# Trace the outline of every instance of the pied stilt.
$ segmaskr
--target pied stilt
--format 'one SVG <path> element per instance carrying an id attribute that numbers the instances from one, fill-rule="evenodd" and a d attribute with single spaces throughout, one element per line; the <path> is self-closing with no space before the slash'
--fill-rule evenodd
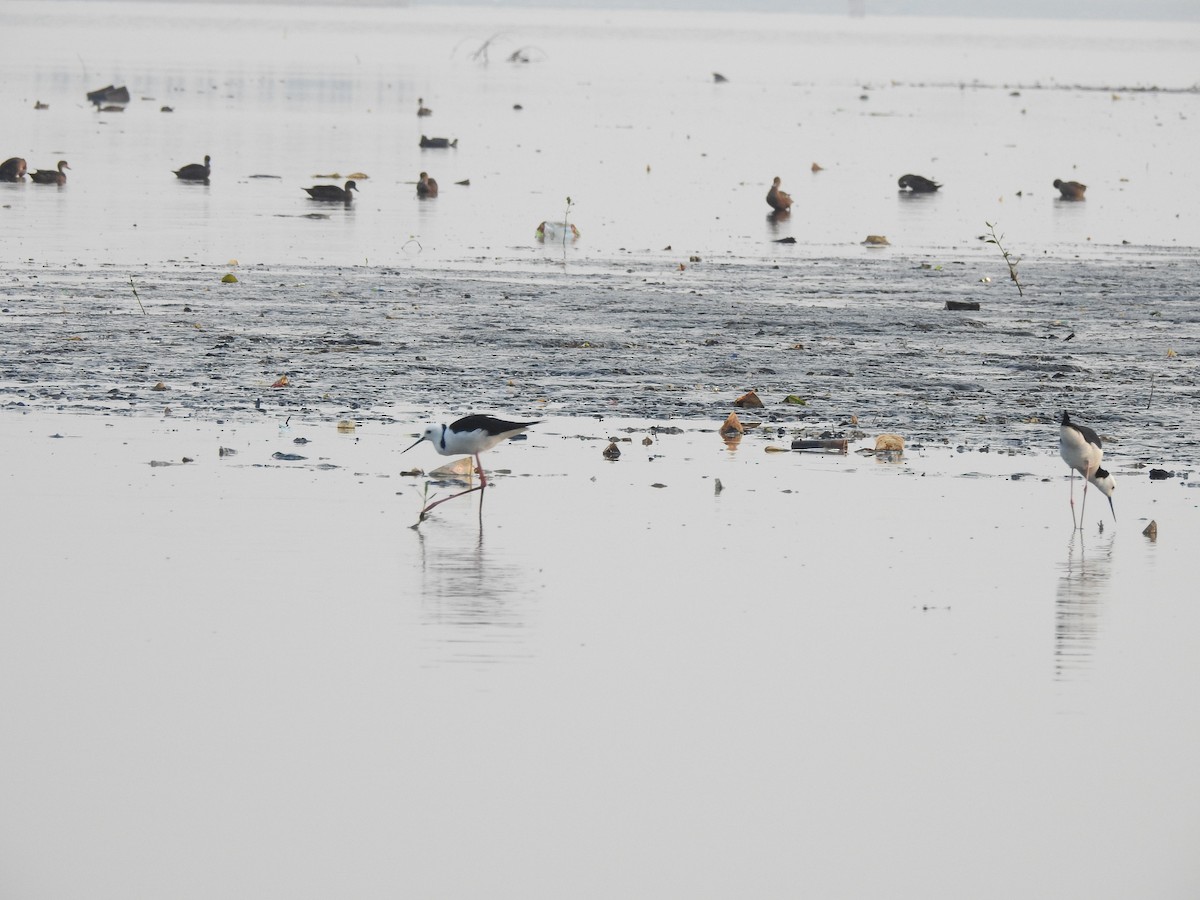
<path id="1" fill-rule="evenodd" d="M 1060 454 L 1071 470 L 1071 508 L 1073 520 L 1078 529 L 1086 506 L 1087 487 L 1090 482 L 1107 497 L 1115 520 L 1115 508 L 1111 499 L 1116 484 L 1111 474 L 1101 467 L 1103 452 L 1101 439 L 1093 429 L 1072 423 L 1067 412 L 1063 411 L 1060 430 Z M 1083 501 L 1079 518 L 1075 517 L 1073 494 L 1073 481 L 1076 471 L 1084 477 Z"/>

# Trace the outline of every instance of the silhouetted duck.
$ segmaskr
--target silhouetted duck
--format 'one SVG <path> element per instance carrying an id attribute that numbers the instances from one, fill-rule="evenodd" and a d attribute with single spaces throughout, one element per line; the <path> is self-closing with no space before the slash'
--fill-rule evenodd
<path id="1" fill-rule="evenodd" d="M 790 195 L 780 189 L 781 178 L 776 176 L 766 196 L 766 201 L 771 208 L 778 212 L 785 212 L 789 211 L 793 201 Z"/>
<path id="2" fill-rule="evenodd" d="M 417 115 L 420 117 L 432 115 L 432 110 L 424 106 L 422 98 L 418 98 L 418 108 Z"/>
<path id="3" fill-rule="evenodd" d="M 64 169 L 70 168 L 66 160 L 58 161 L 57 170 L 37 170 L 29 174 L 32 181 L 41 184 L 49 184 L 62 185 L 66 183 L 67 178 Z"/>
<path id="4" fill-rule="evenodd" d="M 303 188 L 309 195 L 311 199 L 320 201 L 343 202 L 349 205 L 352 201 L 351 191 L 357 191 L 356 182 L 351 180 L 346 182 L 344 189 L 333 185 L 319 185 L 309 188 Z"/>
<path id="5" fill-rule="evenodd" d="M 906 189 L 910 190 L 914 193 L 929 193 L 936 192 L 942 185 L 922 176 L 913 174 L 905 174 L 899 178 L 898 185 L 902 190 Z"/>
<path id="6" fill-rule="evenodd" d="M 1073 200 L 1084 200 L 1087 186 L 1081 183 L 1074 181 L 1069 181 L 1065 182 L 1059 179 L 1055 179 L 1052 185 L 1060 191 L 1062 199 Z"/>
<path id="7" fill-rule="evenodd" d="M 416 187 L 418 197 L 423 198 L 434 198 L 438 196 L 438 185 L 435 179 L 429 177 L 426 172 L 421 172 L 419 177 L 420 179 Z"/>
<path id="8" fill-rule="evenodd" d="M 22 158 L 14 157 L 6 160 L 0 164 L 0 181 L 5 182 L 17 182 L 24 179 L 26 172 L 26 160 Z"/>
<path id="9" fill-rule="evenodd" d="M 456 147 L 457 143 L 457 139 L 450 139 L 442 137 L 429 138 L 422 134 L 420 141 L 420 148 L 449 148 Z"/>
<path id="10" fill-rule="evenodd" d="M 179 179 L 191 181 L 207 181 L 211 173 L 211 156 L 205 155 L 203 164 L 189 164 L 173 172 Z"/>

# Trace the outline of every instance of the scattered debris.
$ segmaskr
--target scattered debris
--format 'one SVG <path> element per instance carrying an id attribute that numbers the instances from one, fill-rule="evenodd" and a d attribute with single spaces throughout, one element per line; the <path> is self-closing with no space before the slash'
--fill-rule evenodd
<path id="1" fill-rule="evenodd" d="M 580 233 L 576 226 L 572 223 L 557 221 L 543 221 L 537 227 L 535 234 L 536 239 L 543 242 L 550 241 L 564 241 L 568 235 L 573 242 L 580 237 Z"/>
<path id="2" fill-rule="evenodd" d="M 905 441 L 903 437 L 897 434 L 891 433 L 885 433 L 876 437 L 875 442 L 875 450 L 877 453 L 882 452 L 903 452 L 905 445 Z"/>
<path id="3" fill-rule="evenodd" d="M 967 301 L 947 300 L 945 306 L 945 310 L 956 311 L 980 311 L 980 303 L 976 301 Z"/>
<path id="4" fill-rule="evenodd" d="M 87 93 L 87 100 L 98 107 L 108 104 L 126 104 L 130 102 L 130 94 L 126 86 L 116 87 L 111 84 L 103 88 Z"/>
<path id="5" fill-rule="evenodd" d="M 1143 531 L 1142 534 L 1147 537 L 1152 541 L 1156 541 L 1157 538 L 1158 528 L 1157 524 L 1155 520 L 1152 520 Z"/>
<path id="6" fill-rule="evenodd" d="M 736 413 L 737 412 L 731 412 L 720 428 L 719 431 L 722 436 L 739 435 L 743 434 L 745 430 Z"/>
<path id="7" fill-rule="evenodd" d="M 736 399 L 733 404 L 736 408 L 764 408 L 764 404 L 754 390 L 750 390 Z"/>
<path id="8" fill-rule="evenodd" d="M 796 439 L 791 442 L 791 449 L 795 451 L 813 451 L 838 453 L 844 455 L 848 452 L 848 439 Z"/>
<path id="9" fill-rule="evenodd" d="M 873 235 L 869 234 L 862 243 L 867 246 L 888 246 L 890 243 L 886 236 L 880 235 Z"/>
<path id="10" fill-rule="evenodd" d="M 617 460 L 621 455 L 621 451 L 616 442 L 611 440 L 607 447 L 601 452 L 605 459 L 612 460 Z"/>

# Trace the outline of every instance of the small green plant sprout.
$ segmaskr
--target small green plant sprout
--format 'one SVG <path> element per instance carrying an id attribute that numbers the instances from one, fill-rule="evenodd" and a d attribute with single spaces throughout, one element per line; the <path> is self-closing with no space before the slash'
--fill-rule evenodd
<path id="1" fill-rule="evenodd" d="M 566 208 L 564 212 L 564 218 L 563 223 L 564 225 L 562 239 L 565 251 L 567 240 L 567 234 L 572 230 L 569 219 L 569 215 L 573 202 L 570 196 L 566 196 Z"/>
<path id="2" fill-rule="evenodd" d="M 1018 289 L 1019 295 L 1023 297 L 1023 288 L 1018 278 L 1017 267 L 1020 261 L 1020 257 L 1014 256 L 1000 243 L 1004 235 L 997 235 L 995 223 L 985 222 L 989 230 L 988 235 L 985 239 L 986 243 L 994 244 L 1000 252 L 1009 270 L 1010 278 Z"/>

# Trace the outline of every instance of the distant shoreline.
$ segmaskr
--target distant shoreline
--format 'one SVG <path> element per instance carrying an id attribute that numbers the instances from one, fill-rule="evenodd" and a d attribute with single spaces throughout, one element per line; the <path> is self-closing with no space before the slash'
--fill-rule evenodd
<path id="1" fill-rule="evenodd" d="M 497 0 L 491 3 L 468 0 L 435 0 L 431 2 L 410 2 L 406 0 L 285 0 L 253 0 L 252 5 L 310 7 L 332 6 L 366 8 L 466 8 L 548 10 L 604 10 L 638 12 L 753 13 L 828 16 L 844 16 L 848 18 L 889 18 L 1024 19 L 1055 21 L 1107 21 L 1200 23 L 1200 5 L 1186 0 L 1146 0 L 1133 8 L 1120 0 L 1095 0 L 1083 7 L 1069 0 L 1017 0 L 1003 7 L 985 6 L 972 7 L 950 0 L 814 0 L 801 10 L 783 0 L 750 0 L 746 3 L 729 0 L 655 0 L 649 4 L 627 0 Z M 236 0 L 130 0 L 148 4 L 247 5 Z M 107 2 L 103 0 L 58 0 L 62 2 Z"/>

